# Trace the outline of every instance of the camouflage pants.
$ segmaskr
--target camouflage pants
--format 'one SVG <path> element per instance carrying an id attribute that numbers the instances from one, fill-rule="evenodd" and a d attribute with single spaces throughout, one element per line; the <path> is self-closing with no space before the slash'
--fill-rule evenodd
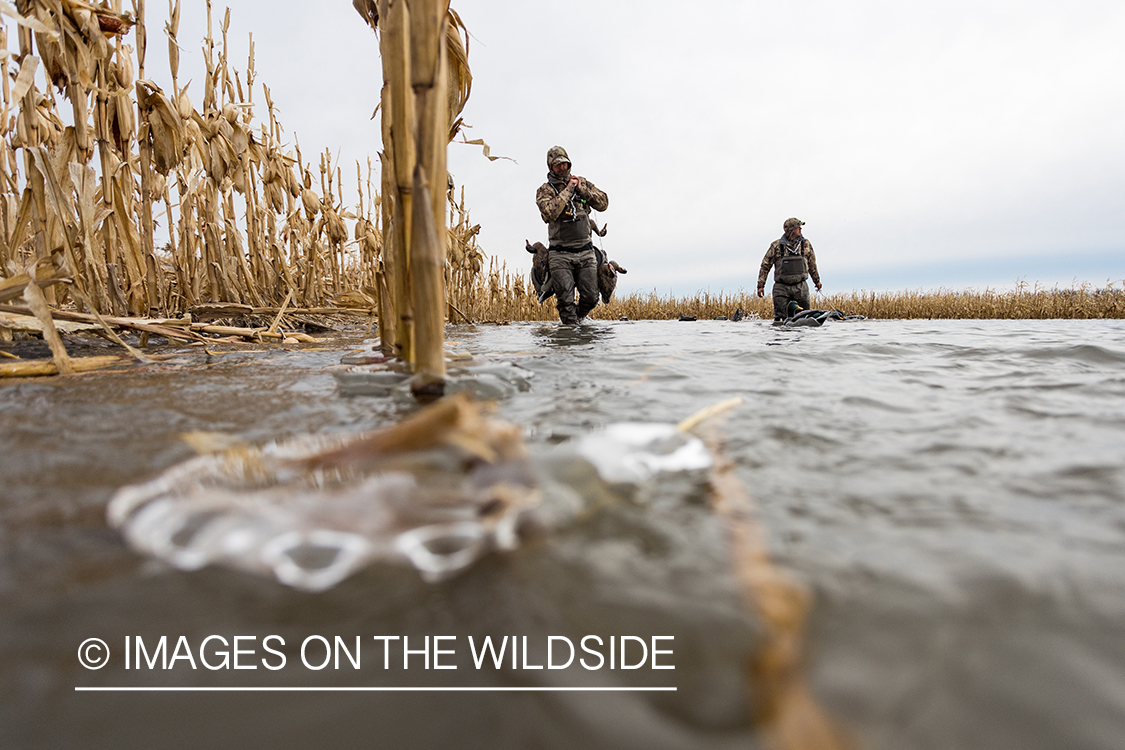
<path id="1" fill-rule="evenodd" d="M 598 301 L 597 268 L 596 256 L 592 244 L 577 252 L 567 252 L 551 249 L 549 255 L 550 282 L 555 294 L 560 321 L 564 324 L 573 324 L 585 316 L 596 306 Z M 575 291 L 576 287 L 579 295 L 577 308 L 575 304 Z"/>
<path id="2" fill-rule="evenodd" d="M 804 309 L 811 309 L 809 286 L 807 280 L 797 284 L 784 284 L 775 282 L 772 293 L 775 320 L 783 320 L 789 317 L 787 310 L 790 301 L 795 301 Z"/>

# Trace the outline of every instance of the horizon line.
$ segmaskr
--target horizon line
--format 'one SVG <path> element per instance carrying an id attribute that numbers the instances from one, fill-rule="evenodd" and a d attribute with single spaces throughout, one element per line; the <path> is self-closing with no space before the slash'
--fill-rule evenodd
<path id="1" fill-rule="evenodd" d="M 1098 286 L 1093 282 L 1081 282 L 1068 287 L 1061 287 L 1059 282 L 1047 287 L 1047 282 L 1028 282 L 1020 280 L 979 285 L 967 285 L 960 288 L 949 286 L 928 286 L 892 288 L 856 287 L 846 291 L 812 292 L 813 295 L 825 297 L 836 295 L 861 294 L 884 294 L 889 295 L 915 293 L 930 294 L 955 294 L 991 292 L 1009 293 L 1018 291 L 1027 293 L 1046 292 L 1075 292 L 1088 291 L 1092 292 L 1109 291 L 1118 292 L 1125 291 L 1125 279 L 1119 280 L 1108 280 L 1105 286 Z M 710 286 L 699 288 L 694 292 L 685 292 L 677 293 L 672 287 L 666 290 L 668 297 L 682 297 L 705 294 L 717 296 L 756 296 L 756 288 L 752 287 L 740 286 L 735 289 L 720 287 L 714 292 Z M 656 286 L 646 291 L 639 288 L 633 289 L 615 289 L 615 298 L 620 295 L 660 294 L 661 290 Z M 765 298 L 771 297 L 768 286 Z M 1122 285 L 1120 289 L 1116 288 L 1117 283 Z M 1007 290 L 1003 287 L 1014 287 Z"/>

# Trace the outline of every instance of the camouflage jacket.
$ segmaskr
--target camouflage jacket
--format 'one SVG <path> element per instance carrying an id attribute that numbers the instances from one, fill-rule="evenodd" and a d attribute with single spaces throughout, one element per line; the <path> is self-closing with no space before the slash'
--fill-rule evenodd
<path id="1" fill-rule="evenodd" d="M 589 210 L 603 211 L 607 209 L 609 203 L 608 196 L 591 182 L 582 178 L 578 186 L 571 188 L 567 186 L 569 175 L 564 179 L 549 173 L 548 180 L 537 190 L 536 201 L 543 221 L 549 225 L 552 246 L 558 244 L 561 224 L 574 222 L 574 226 L 584 228 L 587 242 L 589 239 L 589 230 L 587 218 Z"/>
<path id="2" fill-rule="evenodd" d="M 769 273 L 786 253 L 781 237 L 770 245 L 762 261 L 757 284 L 758 288 L 764 288 Z M 813 248 L 809 240 L 802 236 L 800 253 L 805 256 L 807 262 L 809 275 L 816 284 L 821 284 Z"/>

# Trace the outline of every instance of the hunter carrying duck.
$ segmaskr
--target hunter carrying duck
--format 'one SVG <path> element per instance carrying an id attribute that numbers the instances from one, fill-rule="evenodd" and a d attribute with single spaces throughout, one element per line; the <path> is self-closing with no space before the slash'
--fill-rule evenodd
<path id="1" fill-rule="evenodd" d="M 547 151 L 548 179 L 536 192 L 536 202 L 544 222 L 548 224 L 549 244 L 549 273 L 561 324 L 574 324 L 585 317 L 598 304 L 598 266 L 594 246 L 591 240 L 590 210 L 605 211 L 608 207 L 608 196 L 591 182 L 571 173 L 571 162 L 564 148 L 556 145 Z M 580 296 L 576 308 L 574 295 L 576 287 Z"/>

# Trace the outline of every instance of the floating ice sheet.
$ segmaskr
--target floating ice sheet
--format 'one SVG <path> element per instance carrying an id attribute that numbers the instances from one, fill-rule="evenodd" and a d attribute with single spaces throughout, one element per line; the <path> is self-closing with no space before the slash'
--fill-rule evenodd
<path id="1" fill-rule="evenodd" d="M 289 586 L 313 591 L 326 590 L 375 561 L 409 563 L 426 581 L 437 582 L 457 574 L 491 551 L 517 548 L 522 530 L 554 528 L 601 501 L 636 497 L 636 488 L 660 473 L 706 468 L 712 459 L 700 441 L 664 424 L 619 424 L 532 455 L 523 444 L 517 427 L 485 417 L 466 396 L 449 397 L 386 430 L 351 436 L 316 436 L 199 456 L 171 468 L 149 482 L 120 489 L 109 504 L 108 518 L 134 548 L 187 571 L 218 564 L 272 577 Z"/>
<path id="2" fill-rule="evenodd" d="M 674 425 L 661 423 L 616 423 L 602 431 L 579 437 L 576 447 L 577 452 L 591 462 L 605 481 L 612 483 L 641 483 L 661 472 L 674 472 L 706 469 L 711 466 L 711 456 L 701 440 L 679 430 Z"/>

